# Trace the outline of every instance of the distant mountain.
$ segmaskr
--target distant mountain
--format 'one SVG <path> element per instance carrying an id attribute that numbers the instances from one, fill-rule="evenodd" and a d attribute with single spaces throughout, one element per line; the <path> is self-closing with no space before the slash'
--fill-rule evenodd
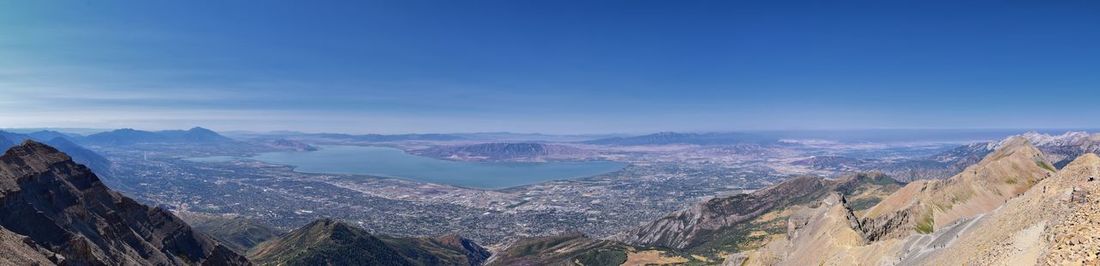
<path id="1" fill-rule="evenodd" d="M 438 146 L 422 150 L 415 150 L 411 152 L 418 155 L 438 158 L 462 160 L 485 160 L 489 161 L 510 160 L 535 160 L 559 156 L 582 154 L 584 150 L 569 146 L 552 144 L 532 143 L 483 143 L 479 144 L 450 146 Z"/>
<path id="2" fill-rule="evenodd" d="M 233 140 L 208 129 L 197 127 L 187 130 L 146 131 L 131 129 L 121 129 L 89 135 L 83 138 L 82 142 L 100 145 L 126 145 L 146 143 L 222 143 L 233 142 Z"/>
<path id="3" fill-rule="evenodd" d="M 58 137 L 45 141 L 45 143 L 57 149 L 62 151 L 72 157 L 75 162 L 86 166 L 92 169 L 95 173 L 108 176 L 112 174 L 112 162 L 106 158 L 99 154 L 70 141 L 64 137 Z"/>
<path id="4" fill-rule="evenodd" d="M 499 132 L 482 132 L 480 133 L 459 133 L 450 135 L 459 136 L 467 140 L 493 141 L 504 142 L 502 141 L 513 142 L 575 142 L 606 138 L 627 136 L 620 134 L 594 134 L 572 135 L 547 134 L 535 133 L 521 133 Z"/>
<path id="5" fill-rule="evenodd" d="M 30 138 L 30 136 L 23 134 L 14 133 L 5 131 L 0 131 L 0 139 L 4 139 L 3 143 L 9 143 L 8 148 L 22 142 Z"/>
<path id="6" fill-rule="evenodd" d="M 1011 136 L 1005 140 L 968 144 L 924 158 L 896 161 L 883 161 L 872 159 L 859 159 L 839 157 L 818 157 L 795 162 L 797 164 L 807 165 L 814 169 L 833 170 L 842 170 L 857 169 L 861 171 L 882 171 L 902 181 L 908 181 L 926 179 L 940 179 L 947 178 L 959 173 L 967 167 L 976 164 L 989 154 L 1006 143 Z M 1059 135 L 1051 135 L 1032 132 L 1014 136 L 1026 139 L 1042 152 L 1048 161 L 1056 168 L 1061 168 L 1079 156 L 1089 153 L 1100 153 L 1100 134 L 1091 134 L 1084 132 L 1069 132 Z"/>
<path id="7" fill-rule="evenodd" d="M 11 147 L 15 146 L 15 142 L 1 135 L 0 136 L 0 150 L 6 150 Z"/>
<path id="8" fill-rule="evenodd" d="M 314 151 L 318 150 L 318 148 L 309 144 L 300 141 L 284 139 L 285 138 L 278 138 L 276 139 L 264 139 L 256 140 L 255 142 L 261 145 L 276 149 L 283 150 L 306 151 Z"/>
<path id="9" fill-rule="evenodd" d="M 1044 153 L 1044 154 L 1055 166 L 1059 168 L 1068 164 L 1082 155 L 1089 153 L 1100 153 L 1100 133 L 1095 133 L 1091 134 L 1083 131 L 1065 132 L 1060 135 L 1051 135 L 1034 132 L 1028 132 L 1019 136 L 1025 138 Z"/>
<path id="10" fill-rule="evenodd" d="M 42 130 L 44 131 L 37 131 L 25 134 L 36 140 L 50 140 L 58 138 L 66 139 L 71 141 L 80 139 L 82 136 L 76 134 L 72 134 L 64 133 L 56 131 Z"/>
<path id="11" fill-rule="evenodd" d="M 581 142 L 586 144 L 607 145 L 627 146 L 650 145 L 686 144 L 697 145 L 724 145 L 747 144 L 762 144 L 773 143 L 779 140 L 772 138 L 755 134 L 731 132 L 727 133 L 689 133 L 661 132 L 647 135 L 628 137 L 618 137 L 599 139 Z"/>
<path id="12" fill-rule="evenodd" d="M 424 238 L 397 238 L 373 236 L 363 229 L 333 219 L 321 219 L 288 233 L 281 237 L 262 243 L 251 250 L 248 255 L 254 263 L 261 265 L 479 265 L 490 256 L 488 251 L 468 240 L 453 236 L 434 239 Z"/>
<path id="13" fill-rule="evenodd" d="M 4 253 L 32 262 L 67 265 L 248 265 L 247 259 L 203 235 L 192 230 L 188 225 L 168 211 L 143 205 L 104 186 L 95 174 L 60 151 L 44 144 L 28 140 L 10 149 L 0 157 L 0 203 L 0 242 L 0 249 L 7 249 Z"/>
<path id="14" fill-rule="evenodd" d="M 84 147 L 70 141 L 71 138 L 78 138 L 80 136 L 50 131 L 39 131 L 26 134 L 21 134 L 3 131 L 0 131 L 0 151 L 6 150 L 18 143 L 30 140 L 48 144 L 70 156 L 77 163 L 82 164 L 90 168 L 99 175 L 108 176 L 112 175 L 111 168 L 111 162 L 101 155 Z"/>

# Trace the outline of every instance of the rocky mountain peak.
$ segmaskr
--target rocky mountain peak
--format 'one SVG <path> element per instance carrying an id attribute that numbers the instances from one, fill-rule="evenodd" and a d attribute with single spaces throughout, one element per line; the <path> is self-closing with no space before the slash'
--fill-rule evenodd
<path id="1" fill-rule="evenodd" d="M 46 145 L 32 140 L 25 140 L 22 144 L 9 148 L 0 158 L 0 170 L 5 178 L 13 178 L 23 176 L 32 173 L 46 172 L 50 166 L 59 163 L 65 163 L 74 164 L 69 156 L 52 147 Z M 15 181 L 13 180 L 4 180 L 7 181 Z"/>
<path id="2" fill-rule="evenodd" d="M 1066 132 L 1060 135 L 1051 135 L 1030 131 L 1019 136 L 1028 139 L 1029 141 L 1037 146 L 1069 146 L 1080 145 L 1089 140 L 1092 135 L 1083 131 L 1072 131 Z"/>
<path id="3" fill-rule="evenodd" d="M 1032 143 L 1034 143 L 1031 139 L 1021 136 L 1012 136 L 1000 142 L 996 147 L 992 153 L 982 161 L 999 159 L 1005 156 L 1019 152 L 1026 156 L 1040 155 L 1043 153 Z"/>
<path id="4" fill-rule="evenodd" d="M 1064 177 L 1082 178 L 1086 181 L 1091 178 L 1091 181 L 1100 181 L 1100 156 L 1093 153 L 1087 153 L 1078 157 L 1060 170 L 1058 176 Z"/>
<path id="5" fill-rule="evenodd" d="M 169 212 L 140 204 L 111 190 L 99 182 L 99 178 L 86 167 L 73 162 L 70 157 L 54 148 L 35 141 L 26 141 L 5 152 L 0 158 L 0 203 L 0 227 L 24 238 L 14 245 L 26 245 L 50 255 L 49 261 L 59 264 L 84 265 L 191 265 L 195 264 L 240 265 L 248 263 L 246 259 L 205 236 L 193 231 L 187 224 Z"/>

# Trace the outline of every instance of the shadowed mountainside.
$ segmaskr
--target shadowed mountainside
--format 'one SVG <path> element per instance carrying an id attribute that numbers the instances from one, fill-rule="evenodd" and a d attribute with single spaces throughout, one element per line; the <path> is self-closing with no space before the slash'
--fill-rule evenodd
<path id="1" fill-rule="evenodd" d="M 29 140 L 8 150 L 0 159 L 0 224 L 5 232 L 5 238 L 11 239 L 13 233 L 23 237 L 20 243 L 3 243 L 9 247 L 16 246 L 24 252 L 34 250 L 43 258 L 57 264 L 78 265 L 248 265 L 246 259 L 205 236 L 194 231 L 185 223 L 170 212 L 140 204 L 109 189 L 87 168 L 72 161 L 70 157 L 54 148 Z"/>
<path id="2" fill-rule="evenodd" d="M 333 219 L 320 219 L 275 239 L 260 244 L 249 252 L 249 257 L 256 263 L 262 265 L 480 265 L 490 256 L 489 252 L 471 241 L 452 235 L 439 238 L 398 238 L 373 236 L 363 229 Z"/>

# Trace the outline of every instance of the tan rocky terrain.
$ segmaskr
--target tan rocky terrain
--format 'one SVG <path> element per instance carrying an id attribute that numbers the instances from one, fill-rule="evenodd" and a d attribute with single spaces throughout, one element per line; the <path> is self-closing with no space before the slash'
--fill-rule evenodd
<path id="1" fill-rule="evenodd" d="M 887 176 L 879 173 L 865 173 L 845 176 L 837 179 L 828 179 L 817 177 L 799 177 L 788 180 L 774 186 L 751 193 L 712 199 L 687 209 L 676 212 L 627 232 L 616 237 L 624 242 L 638 247 L 667 249 L 700 263 L 711 263 L 726 260 L 740 260 L 742 254 L 737 254 L 737 250 L 750 250 L 760 248 L 775 238 L 789 233 L 798 221 L 808 221 L 826 210 L 842 199 L 846 200 L 844 205 L 847 210 L 861 213 L 900 188 L 902 184 Z M 676 258 L 675 254 L 661 259 Z"/>
<path id="2" fill-rule="evenodd" d="M 913 182 L 858 217 L 843 199 L 826 198 L 819 207 L 805 210 L 791 217 L 810 217 L 805 219 L 789 219 L 791 229 L 786 236 L 775 238 L 762 248 L 744 254 L 736 262 L 748 265 L 1077 265 L 1096 265 L 1100 246 L 1100 165 L 1100 156 L 1086 153 L 1056 172 L 1047 160 L 1048 157 L 1033 146 L 1027 139 L 1016 137 L 1005 140 L 998 148 L 979 163 L 947 180 Z"/>

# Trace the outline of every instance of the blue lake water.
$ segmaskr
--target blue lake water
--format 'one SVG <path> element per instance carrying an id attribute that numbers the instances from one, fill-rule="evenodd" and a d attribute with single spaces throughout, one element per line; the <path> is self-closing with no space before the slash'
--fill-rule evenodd
<path id="1" fill-rule="evenodd" d="M 354 174 L 401 178 L 425 182 L 446 184 L 464 187 L 488 189 L 497 189 L 544 182 L 554 180 L 587 177 L 616 171 L 625 167 L 626 163 L 607 161 L 560 162 L 521 163 L 509 162 L 470 162 L 450 161 L 412 155 L 398 149 L 381 147 L 347 146 L 322 146 L 320 150 L 309 152 L 278 152 L 264 153 L 247 158 L 264 162 L 294 166 L 296 171 L 311 173 Z M 188 160 L 212 162 L 240 159 L 232 157 L 216 156 L 217 157 L 193 158 Z"/>

